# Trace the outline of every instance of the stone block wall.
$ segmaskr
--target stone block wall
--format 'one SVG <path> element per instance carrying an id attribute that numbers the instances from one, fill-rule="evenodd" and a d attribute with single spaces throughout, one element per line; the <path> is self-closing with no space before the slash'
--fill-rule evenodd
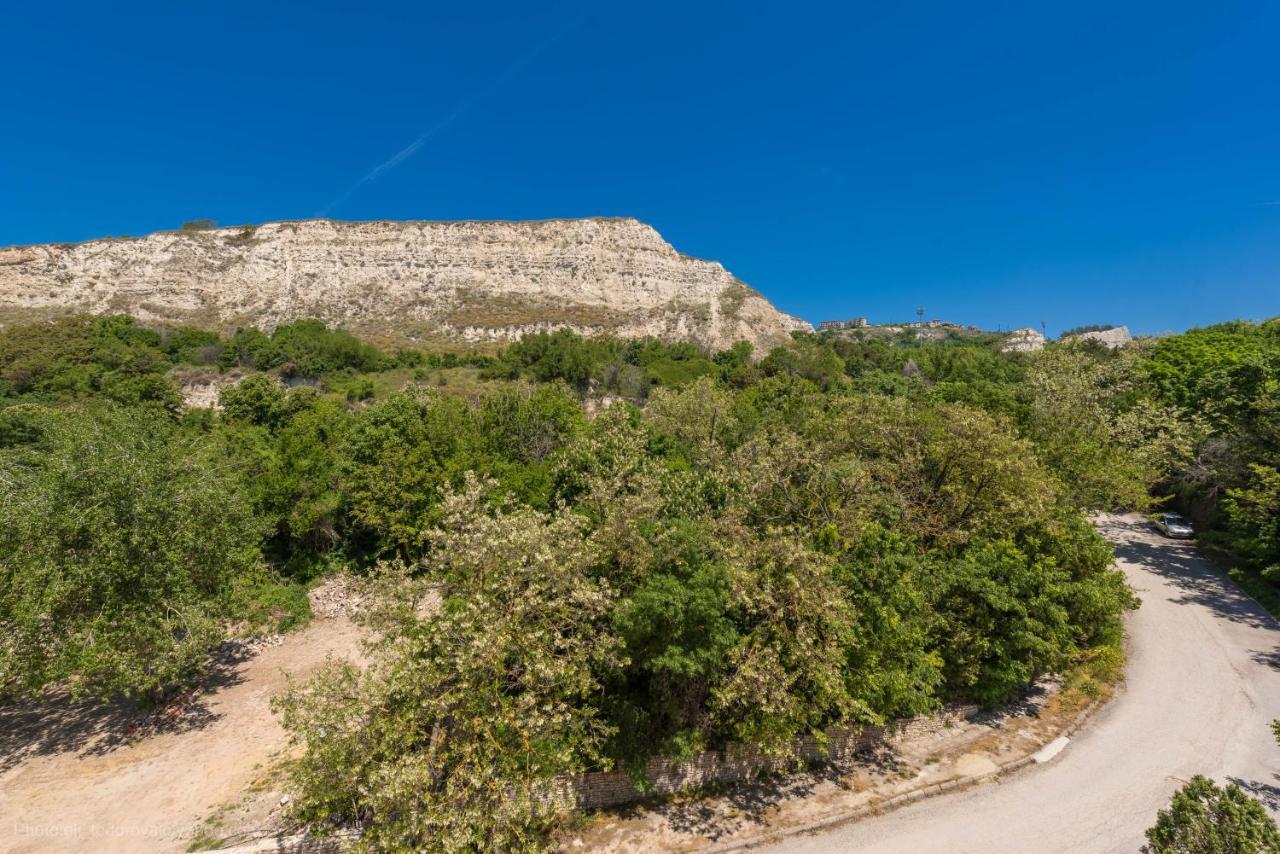
<path id="1" fill-rule="evenodd" d="M 649 791 L 639 790 L 625 772 L 589 772 L 575 779 L 558 781 L 548 788 L 546 797 L 565 806 L 588 810 L 615 806 L 639 800 L 647 796 L 673 794 L 683 790 L 714 783 L 738 783 L 769 773 L 783 772 L 795 768 L 797 760 L 805 764 L 824 762 L 838 763 L 875 749 L 935 737 L 943 731 L 963 723 L 979 710 L 974 706 L 947 707 L 936 714 L 900 720 L 888 727 L 857 730 L 834 729 L 828 732 L 824 744 L 814 735 L 802 737 L 793 744 L 793 758 L 778 758 L 744 747 L 733 747 L 725 751 L 706 751 L 684 760 L 657 758 L 651 759 L 644 769 Z"/>

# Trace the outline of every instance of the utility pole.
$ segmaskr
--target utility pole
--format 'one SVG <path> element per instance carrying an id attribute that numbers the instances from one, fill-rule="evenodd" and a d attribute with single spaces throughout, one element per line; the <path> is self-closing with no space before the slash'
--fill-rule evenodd
<path id="1" fill-rule="evenodd" d="M 918 319 L 916 324 L 919 326 L 923 326 L 923 320 L 925 313 L 925 307 L 917 307 L 915 311 Z"/>

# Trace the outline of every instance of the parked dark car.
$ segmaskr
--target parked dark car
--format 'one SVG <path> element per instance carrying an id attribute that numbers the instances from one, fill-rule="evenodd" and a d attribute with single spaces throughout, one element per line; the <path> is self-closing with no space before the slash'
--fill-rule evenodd
<path id="1" fill-rule="evenodd" d="M 1158 530 L 1167 537 L 1178 539 L 1189 539 L 1194 537 L 1195 533 L 1190 523 L 1183 517 L 1175 513 L 1161 513 L 1156 516 L 1154 522 Z"/>

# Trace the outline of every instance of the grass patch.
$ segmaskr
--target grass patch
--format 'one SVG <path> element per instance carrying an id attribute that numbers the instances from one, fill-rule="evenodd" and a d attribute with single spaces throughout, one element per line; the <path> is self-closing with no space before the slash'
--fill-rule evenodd
<path id="1" fill-rule="evenodd" d="M 1062 688 L 1050 703 L 1050 712 L 1065 715 L 1074 715 L 1094 701 L 1108 701 L 1123 680 L 1125 660 L 1123 636 L 1118 633 L 1116 637 L 1082 652 L 1073 664 L 1064 672 Z"/>
<path id="2" fill-rule="evenodd" d="M 732 283 L 723 289 L 719 296 L 720 313 L 724 316 L 733 319 L 737 319 L 743 304 L 748 297 L 759 294 L 743 283 L 735 279 Z"/>
<path id="3" fill-rule="evenodd" d="M 239 617 L 238 634 L 248 636 L 284 633 L 304 626 L 311 618 L 310 603 L 305 585 L 297 583 L 267 579 L 258 579 L 235 588 L 232 592 L 231 610 Z"/>
<path id="4" fill-rule="evenodd" d="M 225 847 L 226 840 L 222 833 L 222 828 L 226 814 L 232 807 L 228 804 L 224 804 L 202 822 L 200 826 L 196 828 L 191 841 L 186 850 L 190 852 L 216 850 Z"/>
<path id="5" fill-rule="evenodd" d="M 206 851 L 217 850 L 224 847 L 222 839 L 211 833 L 209 828 L 203 826 L 198 828 L 191 842 L 188 846 L 186 850 L 190 852 Z"/>

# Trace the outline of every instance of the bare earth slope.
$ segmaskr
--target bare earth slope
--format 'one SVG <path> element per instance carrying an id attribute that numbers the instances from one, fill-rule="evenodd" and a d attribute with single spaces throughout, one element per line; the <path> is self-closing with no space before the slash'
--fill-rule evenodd
<path id="1" fill-rule="evenodd" d="M 864 852 L 870 854 L 929 852 L 981 852 L 985 854 L 1036 852 L 1136 852 L 1145 832 L 1177 787 L 1197 773 L 1238 782 L 1276 813 L 1280 811 L 1280 753 L 1268 723 L 1280 715 L 1280 624 L 1198 556 L 1194 546 L 1163 539 L 1136 515 L 1105 519 L 1101 530 L 1116 544 L 1117 559 L 1143 603 L 1127 622 L 1131 641 L 1125 691 L 1074 737 L 1058 758 L 1000 782 L 913 804 L 898 811 L 809 837 L 797 837 L 764 850 L 783 852 Z"/>
<path id="2" fill-rule="evenodd" d="M 267 768 L 286 745 L 286 736 L 270 706 L 270 699 L 286 687 L 286 673 L 303 679 L 330 657 L 359 659 L 359 631 L 346 616 L 316 619 L 308 627 L 249 659 L 232 662 L 194 709 L 170 731 L 135 740 L 128 738 L 127 724 L 108 709 L 66 706 L 55 709 L 5 710 L 0 716 L 0 851 L 25 854 L 177 852 L 186 850 L 202 820 L 218 807 L 239 797 Z"/>
<path id="3" fill-rule="evenodd" d="M 810 328 L 807 323 L 782 313 L 718 264 L 682 256 L 651 227 L 633 219 L 576 219 L 521 222 L 345 222 L 313 220 L 195 231 L 161 232 L 138 238 L 0 248 L 0 324 L 70 311 L 127 312 L 147 321 L 195 323 L 226 328 L 251 324 L 266 328 L 305 317 L 316 317 L 377 339 L 426 343 L 491 341 L 566 326 L 587 334 L 608 332 L 628 337 L 650 335 L 722 349 L 743 338 L 762 351 L 785 340 L 792 330 Z"/>

